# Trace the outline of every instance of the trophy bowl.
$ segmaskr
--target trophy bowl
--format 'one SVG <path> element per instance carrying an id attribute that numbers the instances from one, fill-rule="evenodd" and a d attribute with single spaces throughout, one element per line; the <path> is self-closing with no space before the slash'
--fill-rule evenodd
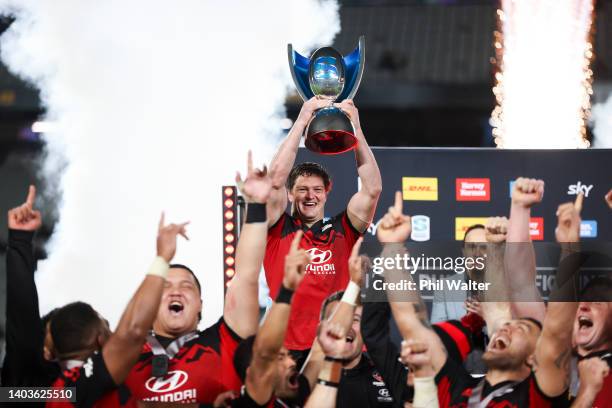
<path id="1" fill-rule="evenodd" d="M 359 40 L 358 46 L 352 53 L 345 57 L 332 47 L 325 47 L 317 49 L 309 58 L 305 57 L 294 51 L 292 45 L 288 45 L 289 66 L 297 91 L 304 101 L 308 100 L 314 96 L 328 100 L 329 106 L 321 109 L 316 112 L 307 127 L 305 145 L 308 149 L 319 154 L 330 155 L 343 153 L 356 147 L 357 143 L 354 127 L 349 117 L 340 109 L 332 105 L 334 102 L 353 98 L 360 84 L 364 67 L 365 39 L 362 35 Z"/>

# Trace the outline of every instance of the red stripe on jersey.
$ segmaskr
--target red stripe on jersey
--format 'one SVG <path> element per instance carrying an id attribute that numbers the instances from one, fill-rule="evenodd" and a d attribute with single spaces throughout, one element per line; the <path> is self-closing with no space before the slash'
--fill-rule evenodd
<path id="1" fill-rule="evenodd" d="M 457 346 L 461 355 L 462 361 L 465 360 L 470 351 L 470 344 L 469 340 L 466 336 L 465 333 L 451 323 L 447 322 L 436 323 L 436 325 L 445 331 L 453 340 Z"/>
<path id="2" fill-rule="evenodd" d="M 446 376 L 441 379 L 437 386 L 438 392 L 438 400 L 440 408 L 446 408 L 450 407 L 451 401 L 450 382 Z"/>

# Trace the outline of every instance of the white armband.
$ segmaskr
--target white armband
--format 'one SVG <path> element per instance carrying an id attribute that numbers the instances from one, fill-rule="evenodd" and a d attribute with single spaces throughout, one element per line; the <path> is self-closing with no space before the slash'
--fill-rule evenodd
<path id="1" fill-rule="evenodd" d="M 161 256 L 157 256 L 148 270 L 147 275 L 159 276 L 165 279 L 167 277 L 169 269 L 169 264 Z"/>
<path id="2" fill-rule="evenodd" d="M 357 299 L 360 293 L 360 286 L 353 282 L 354 281 L 349 281 L 349 283 L 345 291 L 341 300 L 341 301 L 349 304 L 355 307 Z"/>

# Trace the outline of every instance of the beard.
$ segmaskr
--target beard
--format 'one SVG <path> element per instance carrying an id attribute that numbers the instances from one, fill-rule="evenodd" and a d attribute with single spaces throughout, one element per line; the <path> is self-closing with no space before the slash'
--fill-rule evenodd
<path id="1" fill-rule="evenodd" d="M 510 353 L 505 353 L 501 354 L 488 351 L 483 354 L 482 359 L 488 369 L 507 370 L 512 370 L 520 368 L 525 365 L 527 360 L 526 356 L 520 355 L 514 355 Z"/>

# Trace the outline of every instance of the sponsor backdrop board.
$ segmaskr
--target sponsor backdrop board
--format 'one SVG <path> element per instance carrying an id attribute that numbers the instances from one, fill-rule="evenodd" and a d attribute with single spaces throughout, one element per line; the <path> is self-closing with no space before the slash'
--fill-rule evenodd
<path id="1" fill-rule="evenodd" d="M 413 216 L 413 241 L 445 241 L 462 239 L 465 229 L 475 223 L 482 223 L 489 216 L 509 216 L 511 183 L 520 175 L 545 180 L 544 200 L 532 209 L 531 232 L 533 240 L 554 242 L 555 214 L 558 204 L 574 200 L 579 190 L 585 194 L 581 232 L 584 241 L 612 241 L 612 213 L 604 201 L 604 195 L 612 186 L 612 149 L 572 150 L 517 150 L 440 148 L 436 149 L 400 148 L 373 148 L 383 178 L 383 191 L 374 220 L 366 239 L 372 239 L 377 224 L 393 201 L 395 190 L 402 191 L 405 213 Z M 325 166 L 332 175 L 333 187 L 326 206 L 326 215 L 330 216 L 342 210 L 358 186 L 356 166 L 353 152 L 331 157 L 314 154 L 301 148 L 296 162 L 315 161 Z"/>

